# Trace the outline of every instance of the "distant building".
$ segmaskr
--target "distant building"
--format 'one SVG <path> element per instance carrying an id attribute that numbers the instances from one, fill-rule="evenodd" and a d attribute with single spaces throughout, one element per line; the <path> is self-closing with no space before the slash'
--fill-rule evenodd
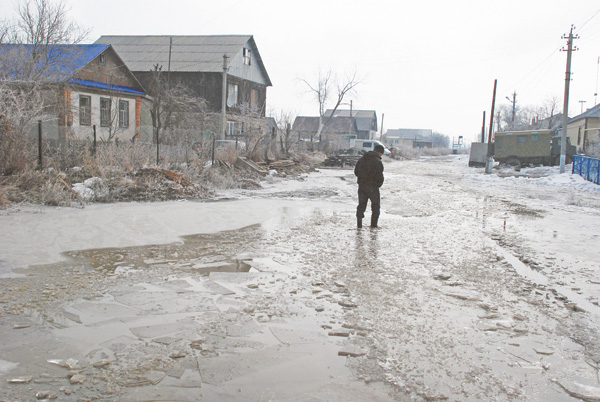
<path id="1" fill-rule="evenodd" d="M 333 117 L 324 126 L 321 132 L 321 136 L 333 137 L 336 136 L 351 136 L 354 138 L 358 138 L 358 130 L 355 118 L 345 117 Z M 317 135 L 319 126 L 319 117 L 297 116 L 292 127 L 293 131 L 297 133 L 300 139 L 310 139 Z"/>
<path id="2" fill-rule="evenodd" d="M 433 148 L 433 133 L 431 129 L 389 129 L 382 137 L 382 142 L 391 148 L 405 147 L 412 148 Z"/>
<path id="3" fill-rule="evenodd" d="M 355 119 L 357 131 L 357 139 L 375 139 L 377 134 L 378 128 L 377 113 L 372 110 L 343 110 L 337 109 L 333 115 L 335 117 L 349 117 Z M 333 114 L 333 109 L 328 109 L 324 115 L 325 120 Z"/>
<path id="4" fill-rule="evenodd" d="M 309 149 L 313 148 L 318 148 L 324 150 L 332 147 L 336 149 L 350 148 L 350 139 L 355 139 L 358 135 L 358 130 L 355 118 L 347 117 L 333 117 L 329 119 L 324 119 L 326 123 L 323 128 L 319 137 L 317 137 L 319 126 L 319 117 L 305 116 L 297 116 L 293 124 L 292 129 L 298 137 L 299 142 L 307 145 Z M 318 147 L 312 144 L 319 143 Z"/>

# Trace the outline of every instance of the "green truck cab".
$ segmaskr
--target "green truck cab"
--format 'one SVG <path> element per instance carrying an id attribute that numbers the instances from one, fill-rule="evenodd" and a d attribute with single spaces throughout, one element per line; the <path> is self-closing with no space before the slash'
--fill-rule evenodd
<path id="1" fill-rule="evenodd" d="M 552 166 L 560 164 L 560 159 L 561 137 L 556 135 L 556 130 L 535 130 L 533 131 L 516 131 L 496 132 L 494 139 L 494 159 L 498 162 L 514 166 L 531 165 L 541 165 Z M 569 138 L 567 136 L 566 163 L 572 163 L 572 158 L 576 151 L 575 146 L 571 145 Z"/>

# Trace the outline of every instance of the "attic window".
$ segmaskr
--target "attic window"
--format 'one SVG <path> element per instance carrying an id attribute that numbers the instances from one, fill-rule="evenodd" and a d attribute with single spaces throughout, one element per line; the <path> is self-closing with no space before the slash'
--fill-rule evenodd
<path id="1" fill-rule="evenodd" d="M 100 65 L 106 65 L 106 55 L 104 54 L 100 54 L 98 60 Z"/>
<path id="2" fill-rule="evenodd" d="M 250 66 L 251 64 L 251 50 L 247 48 L 243 48 L 243 63 L 246 65 Z"/>

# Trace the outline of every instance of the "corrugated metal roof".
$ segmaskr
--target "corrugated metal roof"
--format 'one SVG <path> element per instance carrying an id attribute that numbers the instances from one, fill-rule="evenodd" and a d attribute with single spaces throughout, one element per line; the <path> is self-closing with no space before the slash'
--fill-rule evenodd
<path id="1" fill-rule="evenodd" d="M 74 44 L 72 45 L 52 45 L 42 49 L 47 52 L 46 57 L 40 58 L 37 64 L 39 69 L 35 74 L 53 81 L 61 81 L 66 80 L 90 62 L 111 45 L 105 44 Z M 4 56 L 9 55 L 3 59 L 3 69 L 11 69 L 11 65 L 15 70 L 8 73 L 19 79 L 31 77 L 22 77 L 19 70 L 23 65 L 21 61 L 30 59 L 34 49 L 34 45 L 22 44 L 1 44 L 0 51 Z"/>
<path id="2" fill-rule="evenodd" d="M 223 54 L 227 55 L 230 62 L 249 41 L 254 48 L 253 52 L 270 87 L 271 83 L 253 38 L 251 35 L 225 35 L 203 36 L 172 36 L 168 35 L 152 36 L 137 36 L 103 35 L 94 43 L 111 44 L 127 65 L 131 71 L 148 71 L 153 70 L 156 64 L 162 65 L 165 71 L 169 63 L 169 48 L 171 48 L 171 55 L 170 70 L 174 72 L 223 72 Z M 172 38 L 172 45 L 169 44 Z"/>

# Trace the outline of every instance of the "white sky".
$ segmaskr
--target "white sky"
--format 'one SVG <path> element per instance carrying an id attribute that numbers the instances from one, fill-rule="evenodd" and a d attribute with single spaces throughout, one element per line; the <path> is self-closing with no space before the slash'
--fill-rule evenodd
<path id="1" fill-rule="evenodd" d="M 295 115 L 318 115 L 318 105 L 299 78 L 315 81 L 319 70 L 333 69 L 343 76 L 355 70 L 365 78 L 352 100 L 354 109 L 376 110 L 380 126 L 384 112 L 384 128 L 415 128 L 430 129 L 452 137 L 462 135 L 473 141 L 481 132 L 482 114 L 486 109 L 488 123 L 494 79 L 498 79 L 496 107 L 510 104 L 506 97 L 517 91 L 517 106 L 541 105 L 548 98 L 556 96 L 562 105 L 565 80 L 566 53 L 558 50 L 567 43 L 561 37 L 573 23 L 580 38 L 573 42 L 580 49 L 573 54 L 569 116 L 573 116 L 586 109 L 595 105 L 594 93 L 598 91 L 598 62 L 600 55 L 600 2 L 596 0 L 509 0 L 492 2 L 487 0 L 387 1 L 381 0 L 361 1 L 309 0 L 294 2 L 279 0 L 170 0 L 71 0 L 71 15 L 78 23 L 91 29 L 90 43 L 102 35 L 185 35 L 252 34 L 273 84 L 267 95 L 268 110 L 287 110 Z M 16 1 L 4 0 L 0 4 L 0 18 L 11 17 Z"/>

